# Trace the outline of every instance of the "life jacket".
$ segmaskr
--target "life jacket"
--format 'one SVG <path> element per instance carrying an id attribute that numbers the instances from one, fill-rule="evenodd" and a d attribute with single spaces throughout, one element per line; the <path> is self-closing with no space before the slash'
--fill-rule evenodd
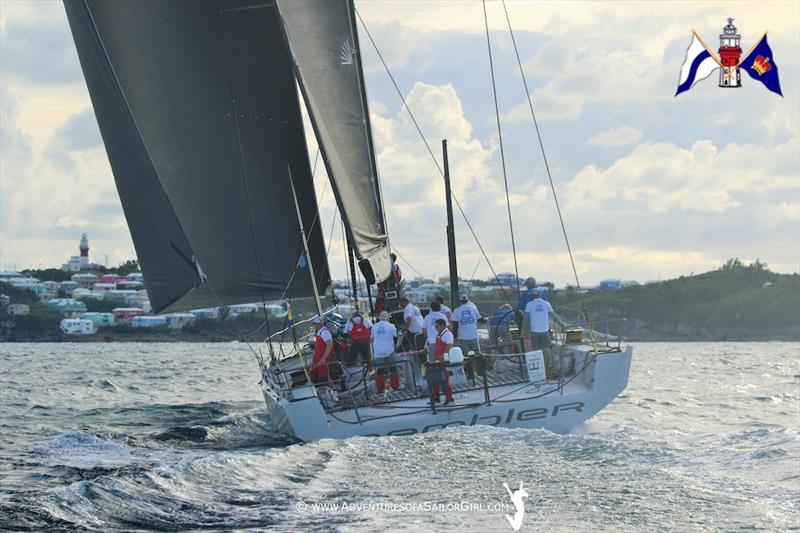
<path id="1" fill-rule="evenodd" d="M 323 327 L 315 334 L 315 347 L 311 367 L 311 371 L 312 377 L 321 378 L 327 378 L 329 374 L 328 360 L 323 360 L 326 348 L 326 343 L 321 336 L 321 332 L 327 329 Z"/>
<path id="2" fill-rule="evenodd" d="M 442 334 L 448 329 L 444 329 L 441 333 L 437 335 L 435 342 L 435 353 L 437 360 L 443 360 L 446 352 L 448 344 L 442 340 Z"/>
<path id="3" fill-rule="evenodd" d="M 352 319 L 350 320 L 352 327 L 349 333 L 349 337 L 353 340 L 357 342 L 368 342 L 370 339 L 370 330 L 365 326 L 363 316 L 361 320 L 358 324 Z"/>

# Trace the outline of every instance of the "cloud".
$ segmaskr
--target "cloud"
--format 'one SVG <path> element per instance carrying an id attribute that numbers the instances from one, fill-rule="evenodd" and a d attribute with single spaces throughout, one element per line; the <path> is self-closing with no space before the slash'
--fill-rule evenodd
<path id="1" fill-rule="evenodd" d="M 63 124 L 56 128 L 45 150 L 45 154 L 56 164 L 70 169 L 74 168 L 74 152 L 80 152 L 102 147 L 102 139 L 99 132 L 99 128 L 92 109 L 88 108 L 78 113 L 70 115 Z"/>
<path id="2" fill-rule="evenodd" d="M 720 29 L 729 4 L 711 2 L 688 11 L 669 4 L 631 3 L 623 10 L 601 3 L 573 3 L 568 14 L 557 4 L 507 3 L 541 128 L 555 184 L 583 281 L 591 283 L 608 276 L 644 280 L 713 268 L 730 256 L 761 258 L 780 271 L 797 271 L 799 206 L 800 68 L 797 9 L 786 3 L 737 4 L 731 15 L 742 21 L 743 47 L 752 43 L 766 26 L 780 66 L 786 99 L 774 97 L 748 77 L 740 91 L 720 91 L 710 79 L 680 98 L 671 97 L 692 27 L 710 40 Z M 2 96 L 0 103 L 0 267 L 60 264 L 75 251 L 81 231 L 89 232 L 94 258 L 110 255 L 111 263 L 134 256 L 131 244 L 60 2 L 4 2 L 0 12 Z M 496 271 L 513 271 L 505 194 L 496 135 L 480 2 L 361 2 L 358 6 L 416 117 L 436 159 L 441 160 L 441 139 L 448 138 L 454 189 Z M 374 134 L 392 245 L 426 276 L 445 274 L 447 268 L 443 185 L 439 172 L 397 97 L 365 34 L 361 32 Z M 512 207 L 521 273 L 565 283 L 571 271 L 500 3 L 488 3 Z M 461 276 L 489 276 L 489 269 L 459 214 L 455 216 Z M 335 211 L 329 186 L 319 208 L 325 238 L 332 234 L 331 261 L 334 276 L 345 276 L 340 226 L 331 226 Z M 316 171 L 320 198 L 326 178 L 322 164 Z M 313 161 L 316 144 L 311 138 L 308 143 Z"/>
<path id="3" fill-rule="evenodd" d="M 37 16 L 32 18 L 22 2 L 3 2 L 3 10 L 9 9 L 13 14 L 5 16 L 0 33 L 0 56 L 4 76 L 14 81 L 51 84 L 81 81 L 81 73 L 77 57 L 62 6 L 56 2 L 40 2 L 30 3 L 30 7 L 39 12 Z"/>
<path id="4" fill-rule="evenodd" d="M 587 140 L 587 144 L 594 146 L 598 146 L 615 147 L 628 145 L 637 143 L 642 138 L 642 132 L 634 127 L 627 126 L 617 128 L 613 128 L 597 134 Z"/>

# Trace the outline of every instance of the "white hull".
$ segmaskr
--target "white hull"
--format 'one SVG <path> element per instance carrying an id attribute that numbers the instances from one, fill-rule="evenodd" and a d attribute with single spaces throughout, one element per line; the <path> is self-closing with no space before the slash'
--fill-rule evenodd
<path id="1" fill-rule="evenodd" d="M 426 397 L 350 409 L 327 412 L 320 400 L 314 394 L 298 400 L 298 394 L 291 400 L 280 394 L 265 378 L 261 383 L 271 421 L 276 431 L 307 441 L 329 438 L 346 438 L 352 436 L 412 435 L 450 427 L 477 425 L 529 428 L 542 428 L 559 433 L 564 433 L 592 417 L 616 398 L 627 386 L 633 348 L 629 347 L 622 350 L 594 355 L 589 346 L 583 344 L 568 347 L 576 357 L 578 373 L 564 378 L 560 385 L 556 380 L 537 383 L 519 383 L 489 388 L 491 403 L 486 403 L 485 389 L 475 389 L 455 393 L 455 404 L 432 410 Z"/>

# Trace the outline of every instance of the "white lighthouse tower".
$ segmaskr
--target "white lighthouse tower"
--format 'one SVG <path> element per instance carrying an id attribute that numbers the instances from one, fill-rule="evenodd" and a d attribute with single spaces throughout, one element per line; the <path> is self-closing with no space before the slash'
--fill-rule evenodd
<path id="1" fill-rule="evenodd" d="M 741 80 L 739 66 L 739 62 L 742 51 L 740 47 L 740 40 L 741 36 L 737 33 L 737 29 L 733 24 L 733 18 L 728 18 L 728 24 L 723 27 L 723 32 L 720 36 L 720 47 L 718 51 L 720 56 L 720 62 L 721 66 L 720 71 L 719 87 L 732 88 L 741 87 Z"/>

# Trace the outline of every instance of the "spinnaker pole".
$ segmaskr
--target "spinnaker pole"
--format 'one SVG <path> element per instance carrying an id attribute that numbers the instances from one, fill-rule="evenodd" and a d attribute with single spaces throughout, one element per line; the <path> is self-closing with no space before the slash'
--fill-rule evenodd
<path id="1" fill-rule="evenodd" d="M 447 233 L 449 264 L 449 268 L 451 299 L 451 308 L 455 310 L 458 300 L 459 285 L 457 269 L 456 246 L 455 239 L 452 200 L 447 144 L 447 139 L 442 140 L 443 162 L 443 170 L 445 185 L 446 201 L 447 223 Z"/>
<path id="2" fill-rule="evenodd" d="M 286 161 L 286 172 L 290 185 L 302 238 L 305 256 L 311 278 L 312 285 L 317 312 L 319 317 L 323 317 L 323 312 L 313 265 L 311 258 L 306 234 L 297 197 L 292 177 L 290 166 Z"/>

